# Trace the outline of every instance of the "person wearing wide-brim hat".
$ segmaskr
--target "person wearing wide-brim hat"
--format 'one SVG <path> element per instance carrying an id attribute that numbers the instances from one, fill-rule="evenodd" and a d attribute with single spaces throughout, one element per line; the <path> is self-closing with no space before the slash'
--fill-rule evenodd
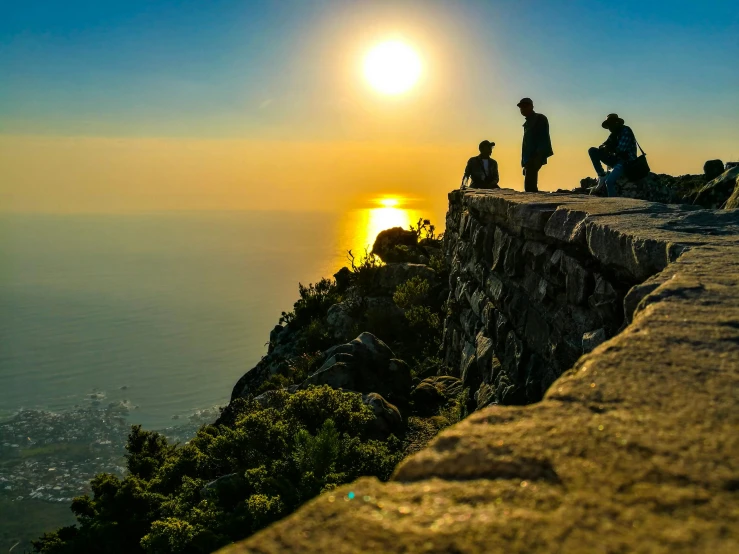
<path id="1" fill-rule="evenodd" d="M 634 134 L 630 127 L 626 126 L 624 120 L 616 114 L 609 114 L 602 123 L 602 127 L 610 131 L 610 135 L 604 143 L 597 148 L 593 147 L 588 150 L 589 155 L 598 176 L 598 184 L 596 191 L 606 187 L 609 196 L 616 196 L 616 181 L 623 175 L 625 164 L 637 158 L 637 146 Z M 611 168 L 610 172 L 605 171 L 603 164 Z"/>
<path id="2" fill-rule="evenodd" d="M 462 188 L 465 188 L 465 182 L 469 180 L 469 184 L 470 188 L 475 188 L 488 189 L 499 188 L 499 178 L 498 163 L 491 156 L 495 143 L 488 140 L 483 140 L 479 145 L 479 155 L 469 159 L 466 166 L 462 182 Z"/>

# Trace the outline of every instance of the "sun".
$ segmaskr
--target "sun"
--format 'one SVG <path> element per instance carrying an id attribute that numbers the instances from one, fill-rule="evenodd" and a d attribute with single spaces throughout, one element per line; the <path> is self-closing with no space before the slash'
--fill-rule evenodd
<path id="1" fill-rule="evenodd" d="M 387 208 L 396 207 L 400 204 L 400 200 L 398 198 L 390 197 L 386 197 L 376 200 L 380 205 Z"/>
<path id="2" fill-rule="evenodd" d="M 368 82 L 375 90 L 388 95 L 398 95 L 410 90 L 416 83 L 421 75 L 422 65 L 418 54 L 408 45 L 400 41 L 393 40 L 380 43 L 372 48 L 365 57 L 364 64 L 364 73 Z"/>

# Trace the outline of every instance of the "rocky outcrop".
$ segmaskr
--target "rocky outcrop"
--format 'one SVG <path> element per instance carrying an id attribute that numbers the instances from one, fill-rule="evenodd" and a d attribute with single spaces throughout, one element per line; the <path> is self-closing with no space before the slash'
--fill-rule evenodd
<path id="1" fill-rule="evenodd" d="M 450 294 L 444 334 L 444 349 L 448 365 L 459 368 L 459 375 L 473 395 L 482 387 L 480 408 L 492 400 L 501 404 L 526 404 L 538 401 L 554 380 L 573 365 L 578 358 L 608 338 L 615 336 L 630 319 L 636 304 L 628 303 L 624 312 L 624 301 L 631 288 L 667 267 L 691 244 L 712 239 L 700 235 L 732 232 L 724 224 L 734 219 L 700 211 L 623 199 L 609 201 L 582 199 L 576 204 L 551 195 L 534 204 L 517 202 L 503 193 L 496 195 L 463 195 L 457 192 L 451 194 L 444 251 L 450 268 Z M 658 228 L 671 231 L 675 240 L 691 233 L 690 240 L 683 242 L 662 239 Z M 625 225 L 642 226 L 643 234 L 636 234 L 619 228 Z"/>
<path id="2" fill-rule="evenodd" d="M 362 396 L 362 402 L 371 409 L 375 417 L 372 427 L 372 434 L 378 438 L 387 438 L 390 434 L 400 435 L 403 427 L 403 419 L 398 408 L 384 399 L 381 395 L 373 392 Z"/>
<path id="3" fill-rule="evenodd" d="M 243 375 L 237 382 L 232 391 L 231 400 L 253 394 L 257 391 L 261 384 L 287 365 L 289 360 L 299 355 L 300 351 L 298 340 L 300 334 L 289 326 L 276 325 L 271 332 L 268 353 L 258 362 L 256 366 Z"/>
<path id="4" fill-rule="evenodd" d="M 703 168 L 704 174 L 708 180 L 714 179 L 722 174 L 725 170 L 724 162 L 718 158 L 713 160 L 709 160 L 705 162 Z"/>
<path id="5" fill-rule="evenodd" d="M 300 385 L 300 388 L 307 388 L 312 385 L 328 385 L 332 388 L 367 393 L 373 392 L 378 393 L 394 404 L 407 404 L 412 384 L 410 370 L 404 361 L 396 359 L 393 353 L 387 345 L 370 333 L 364 332 L 349 343 L 334 346 L 324 353 L 325 361 L 321 367 Z"/>
<path id="6" fill-rule="evenodd" d="M 396 263 L 404 263 L 427 264 L 432 256 L 440 254 L 438 240 L 435 234 L 435 227 L 427 220 L 420 220 L 417 227 L 406 230 L 400 227 L 395 227 L 381 231 L 376 238 L 372 250 L 372 254 L 376 255 L 384 262 L 389 264 Z M 418 240 L 422 233 L 427 234 L 426 238 Z"/>
<path id="7" fill-rule="evenodd" d="M 739 412 L 737 408 L 739 376 L 739 211 L 692 210 L 628 199 L 606 199 L 559 195 L 527 195 L 505 191 L 452 192 L 444 253 L 456 262 L 453 271 L 455 310 L 447 326 L 446 352 L 460 361 L 460 376 L 472 385 L 478 380 L 477 397 L 499 394 L 495 376 L 503 373 L 512 379 L 513 395 L 541 393 L 547 380 L 556 378 L 540 402 L 527 406 L 490 405 L 440 435 L 429 447 L 403 462 L 389 484 L 365 478 L 322 495 L 288 518 L 223 552 L 597 552 L 734 552 L 739 550 L 739 514 L 736 509 L 739 484 Z M 598 346 L 602 328 L 608 338 Z"/>
<path id="8" fill-rule="evenodd" d="M 731 197 L 727 201 L 725 208 L 728 209 L 739 209 L 739 177 L 737 177 L 737 183 L 733 193 Z"/>
<path id="9" fill-rule="evenodd" d="M 399 285 L 415 277 L 427 280 L 433 284 L 436 279 L 436 272 L 428 266 L 423 264 L 403 263 L 393 263 L 378 268 L 374 280 L 375 287 L 382 293 L 391 295 Z"/>
<path id="10" fill-rule="evenodd" d="M 616 184 L 617 197 L 638 199 L 653 202 L 676 204 L 693 204 L 699 190 L 710 180 L 706 174 L 673 176 L 666 174 L 649 173 L 646 177 L 638 181 L 631 181 L 625 178 L 619 179 Z M 580 187 L 571 191 L 558 191 L 569 193 L 574 192 L 580 194 L 591 194 L 603 197 L 608 196 L 605 187 L 599 191 L 594 190 L 597 184 L 596 179 L 590 177 L 581 180 Z"/>
<path id="11" fill-rule="evenodd" d="M 394 227 L 380 232 L 376 238 L 371 252 L 376 255 L 385 263 L 401 263 L 405 262 L 418 263 L 427 263 L 429 257 L 425 249 L 418 244 L 418 234 L 413 231 L 404 229 L 400 227 Z"/>
<path id="12" fill-rule="evenodd" d="M 411 394 L 411 399 L 414 404 L 415 409 L 419 415 L 426 416 L 430 416 L 436 414 L 440 408 L 448 404 L 450 400 L 456 397 L 462 393 L 463 389 L 461 380 L 452 376 L 433 376 L 422 380 L 413 390 Z"/>
<path id="13" fill-rule="evenodd" d="M 337 342 L 347 341 L 367 326 L 367 319 L 381 320 L 401 325 L 404 319 L 403 312 L 393 301 L 393 294 L 398 286 L 414 278 L 428 281 L 434 296 L 446 289 L 436 271 L 427 265 L 412 263 L 391 263 L 386 265 L 372 266 L 355 273 L 345 267 L 335 275 L 337 287 L 344 295 L 344 300 L 328 307 L 322 324 L 328 332 L 330 340 Z M 231 400 L 258 393 L 260 386 L 276 373 L 286 371 L 290 362 L 306 352 L 305 341 L 306 328 L 294 321 L 275 326 L 271 332 L 267 354 L 238 380 L 232 391 Z M 424 248 L 433 250 L 440 241 L 427 241 Z M 361 286 L 356 283 L 361 280 Z"/>
<path id="14" fill-rule="evenodd" d="M 738 167 L 729 167 L 725 172 L 721 160 L 711 160 L 706 163 L 704 175 L 689 175 L 675 176 L 651 173 L 643 179 L 633 182 L 625 178 L 619 179 L 616 184 L 617 196 L 671 204 L 686 204 L 709 209 L 719 209 L 728 206 L 727 200 L 737 189 Z M 557 191 L 566 193 L 591 194 L 603 197 L 607 196 L 606 189 L 596 191 L 597 181 L 593 178 L 584 178 L 580 184 L 580 188 L 569 191 Z"/>
<path id="15" fill-rule="evenodd" d="M 739 187 L 739 166 L 728 170 L 705 185 L 699 192 L 696 199 L 696 203 L 703 205 L 710 205 L 717 208 L 728 207 L 727 202 L 736 192 Z"/>

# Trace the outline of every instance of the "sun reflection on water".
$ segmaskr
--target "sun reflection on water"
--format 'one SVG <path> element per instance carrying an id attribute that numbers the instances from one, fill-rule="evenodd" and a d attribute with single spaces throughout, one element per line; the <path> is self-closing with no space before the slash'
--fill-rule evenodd
<path id="1" fill-rule="evenodd" d="M 377 236 L 383 230 L 394 227 L 401 227 L 408 230 L 411 224 L 415 225 L 423 215 L 420 210 L 416 209 L 403 207 L 404 199 L 397 197 L 382 197 L 374 201 L 375 207 L 359 209 L 348 212 L 342 221 L 339 236 L 342 243 L 344 252 L 350 248 L 358 260 L 366 251 L 370 251 Z"/>

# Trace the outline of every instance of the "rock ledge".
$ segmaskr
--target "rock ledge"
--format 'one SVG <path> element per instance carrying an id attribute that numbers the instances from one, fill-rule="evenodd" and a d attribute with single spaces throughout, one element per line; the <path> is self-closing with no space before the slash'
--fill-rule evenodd
<path id="1" fill-rule="evenodd" d="M 623 302 L 633 307 L 624 330 L 583 356 L 549 388 L 541 402 L 524 407 L 489 406 L 441 434 L 428 448 L 404 461 L 389 484 L 366 478 L 320 496 L 289 517 L 222 553 L 334 552 L 699 552 L 726 553 L 739 551 L 739 229 L 739 211 L 691 210 L 629 199 L 597 199 L 563 195 L 526 195 L 505 191 L 451 193 L 450 202 L 506 228 L 512 235 L 544 241 L 547 236 L 575 243 L 635 284 Z"/>

